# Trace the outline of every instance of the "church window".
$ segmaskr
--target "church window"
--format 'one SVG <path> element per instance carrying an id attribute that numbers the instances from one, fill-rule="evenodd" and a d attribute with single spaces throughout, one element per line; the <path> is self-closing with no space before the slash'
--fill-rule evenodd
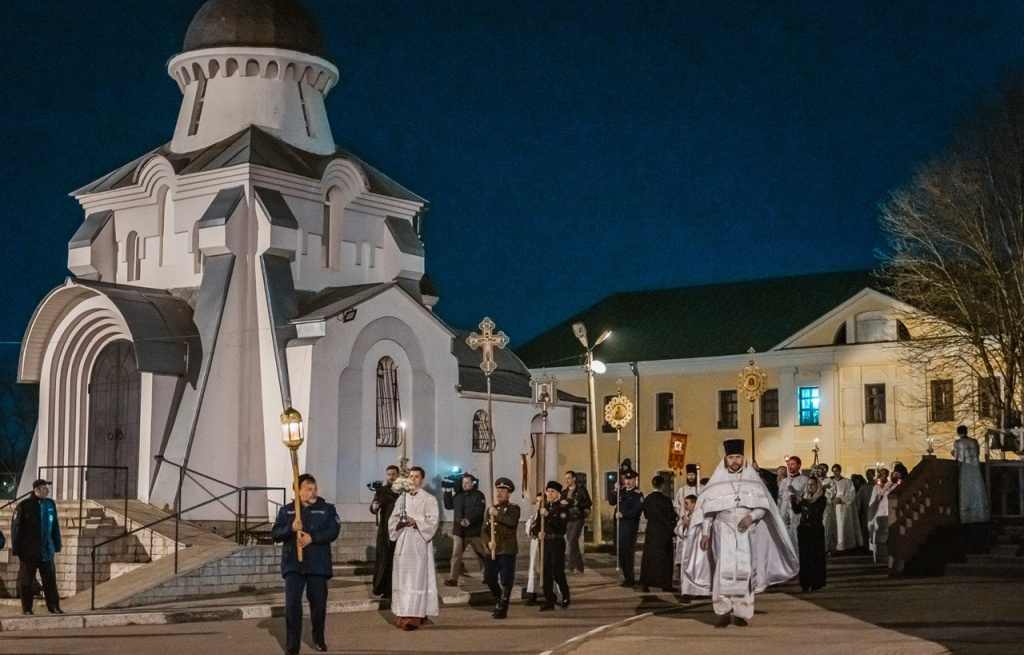
<path id="1" fill-rule="evenodd" d="M 173 203 L 168 187 L 162 187 L 158 193 L 158 219 L 159 241 L 159 265 L 164 266 L 173 263 L 173 242 L 174 236 Z"/>
<path id="2" fill-rule="evenodd" d="M 140 243 L 140 239 L 137 232 L 133 231 L 128 234 L 126 241 L 127 282 L 133 282 L 138 281 L 140 277 L 141 262 Z"/>
<path id="3" fill-rule="evenodd" d="M 207 83 L 205 76 L 200 73 L 196 79 L 197 86 L 194 103 L 189 125 L 188 136 L 193 136 L 197 134 L 201 118 L 203 106 L 205 100 L 205 96 Z"/>
<path id="4" fill-rule="evenodd" d="M 193 255 L 193 269 L 195 274 L 201 274 L 205 262 L 205 258 L 202 252 L 199 244 L 200 228 L 198 220 L 193 226 L 191 238 L 191 251 Z"/>
<path id="5" fill-rule="evenodd" d="M 719 418 L 717 426 L 720 429 L 736 429 L 738 426 L 738 391 L 734 390 L 723 390 L 719 392 Z"/>
<path id="6" fill-rule="evenodd" d="M 472 434 L 472 452 L 477 453 L 485 453 L 490 452 L 493 441 L 487 412 L 483 410 L 478 410 L 475 414 L 473 419 Z"/>
<path id="7" fill-rule="evenodd" d="M 657 431 L 669 431 L 674 429 L 674 394 L 670 392 L 658 393 L 656 397 L 656 417 Z"/>
<path id="8" fill-rule="evenodd" d="M 867 384 L 864 386 L 865 392 L 865 423 L 886 423 L 886 391 L 885 384 Z"/>
<path id="9" fill-rule="evenodd" d="M 331 203 L 329 197 L 324 201 L 323 212 L 323 219 L 321 243 L 321 266 L 325 268 L 330 267 L 331 223 Z"/>
<path id="10" fill-rule="evenodd" d="M 818 387 L 799 387 L 798 393 L 799 424 L 802 426 L 812 426 L 819 425 L 820 417 L 820 396 Z"/>
<path id="11" fill-rule="evenodd" d="M 761 427 L 778 427 L 780 424 L 779 411 L 779 392 L 777 388 L 765 390 L 760 399 L 760 423 Z"/>
<path id="12" fill-rule="evenodd" d="M 953 381 L 949 379 L 941 379 L 930 381 L 931 401 L 931 408 L 930 417 L 932 422 L 946 422 L 954 420 L 954 410 Z"/>
<path id="13" fill-rule="evenodd" d="M 616 431 L 606 420 L 602 425 L 602 433 L 615 433 Z M 603 415 L 604 409 L 602 408 L 606 407 L 614 396 L 609 395 L 604 397 L 603 403 L 601 409 L 599 407 L 600 415 Z"/>
<path id="14" fill-rule="evenodd" d="M 587 407 L 575 405 L 572 408 L 572 434 L 586 434 L 588 431 L 588 411 Z"/>
<path id="15" fill-rule="evenodd" d="M 303 88 L 303 83 L 301 80 L 298 84 L 300 102 L 305 125 L 305 129 L 308 137 L 312 137 L 310 121 Z"/>
<path id="16" fill-rule="evenodd" d="M 984 419 L 993 419 L 997 418 L 997 409 L 1001 392 L 1001 387 L 999 378 L 991 377 L 978 377 L 978 417 Z"/>
<path id="17" fill-rule="evenodd" d="M 398 430 L 401 419 L 401 413 L 398 386 L 397 368 L 392 358 L 385 356 L 378 361 L 376 373 L 377 382 L 376 391 L 376 446 L 381 447 L 396 447 L 400 445 Z"/>

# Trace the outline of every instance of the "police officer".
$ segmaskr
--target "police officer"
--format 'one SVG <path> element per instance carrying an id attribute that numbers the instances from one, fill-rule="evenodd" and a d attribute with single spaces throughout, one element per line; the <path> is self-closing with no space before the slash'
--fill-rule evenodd
<path id="1" fill-rule="evenodd" d="M 495 557 L 486 559 L 484 580 L 497 601 L 492 617 L 496 619 L 506 619 L 515 576 L 516 560 L 518 550 L 517 531 L 520 518 L 520 507 L 510 501 L 511 493 L 516 489 L 510 479 L 503 477 L 495 481 L 495 494 L 496 504 L 488 508 L 488 516 L 485 528 L 487 536 L 491 535 L 491 524 L 494 524 L 494 540 L 488 544 Z"/>
<path id="2" fill-rule="evenodd" d="M 324 637 L 328 580 L 333 576 L 331 544 L 339 535 L 341 521 L 334 506 L 318 496 L 316 482 L 312 475 L 304 474 L 299 477 L 298 494 L 301 506 L 301 515 L 296 517 L 294 502 L 279 509 L 272 531 L 274 542 L 283 543 L 281 567 L 285 582 L 286 638 L 286 654 L 295 655 L 299 652 L 302 626 L 302 594 L 305 589 L 309 601 L 313 642 L 317 651 L 327 651 Z M 297 553 L 297 540 L 303 545 L 303 561 L 299 563 Z"/>
<path id="3" fill-rule="evenodd" d="M 609 503 L 613 506 L 619 505 L 616 515 L 616 533 L 619 566 L 623 574 L 623 579 L 622 587 L 631 587 L 635 585 L 635 550 L 640 519 L 643 507 L 643 494 L 636 487 L 636 472 L 629 468 L 625 468 L 621 473 L 621 483 L 616 486 L 616 495 L 609 497 Z"/>
<path id="4" fill-rule="evenodd" d="M 12 553 L 20 559 L 20 565 L 17 582 L 21 598 L 23 614 L 33 615 L 33 586 L 37 570 L 41 579 L 48 612 L 55 614 L 62 614 L 56 580 L 55 555 L 61 551 L 62 545 L 56 505 L 49 497 L 51 482 L 41 479 L 33 481 L 33 494 L 18 505 L 12 519 Z"/>
<path id="5" fill-rule="evenodd" d="M 569 514 L 568 509 L 561 504 L 562 485 L 555 481 L 548 481 L 545 491 L 545 499 L 533 522 L 533 533 L 543 540 L 543 566 L 542 585 L 545 602 L 539 611 L 549 611 L 555 609 L 556 599 L 553 585 L 557 583 L 562 598 L 561 605 L 564 609 L 570 605 L 570 594 L 565 570 L 566 558 L 566 545 L 565 538 Z M 543 532 L 541 529 L 543 517 Z"/>

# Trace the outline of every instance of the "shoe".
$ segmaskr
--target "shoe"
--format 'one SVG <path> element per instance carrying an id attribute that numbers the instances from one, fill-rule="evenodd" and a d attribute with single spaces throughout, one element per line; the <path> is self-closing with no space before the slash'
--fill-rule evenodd
<path id="1" fill-rule="evenodd" d="M 325 643 L 321 642 L 322 643 L 315 644 L 315 649 L 320 652 L 325 652 L 329 649 Z"/>
<path id="2" fill-rule="evenodd" d="M 564 608 L 568 608 L 570 605 L 570 598 L 566 598 L 561 601 L 561 607 Z"/>
<path id="3" fill-rule="evenodd" d="M 533 606 L 537 605 L 537 593 L 528 594 L 524 602 L 525 606 Z"/>
<path id="4" fill-rule="evenodd" d="M 35 613 L 31 610 L 27 610 L 29 611 L 23 611 L 22 614 L 27 616 L 28 615 L 32 615 Z"/>
<path id="5" fill-rule="evenodd" d="M 626 588 L 631 588 L 635 585 L 631 582 L 627 582 L 625 581 L 619 585 L 621 586 L 619 587 Z"/>
<path id="6" fill-rule="evenodd" d="M 732 618 L 730 614 L 723 615 L 719 615 L 715 623 L 716 627 L 723 627 L 728 626 L 731 622 L 731 618 Z"/>
<path id="7" fill-rule="evenodd" d="M 734 616 L 732 618 L 732 623 L 737 626 L 743 627 L 748 625 L 748 621 L 740 617 Z"/>
<path id="8" fill-rule="evenodd" d="M 455 580 L 450 579 L 446 579 L 443 583 L 445 587 L 454 587 L 458 586 L 458 582 Z"/>
<path id="9" fill-rule="evenodd" d="M 540 607 L 539 611 L 544 612 L 548 611 L 552 611 L 555 609 L 555 605 L 552 603 L 545 603 L 544 605 Z"/>
<path id="10" fill-rule="evenodd" d="M 64 612 L 58 607 L 53 609 L 47 610 L 52 614 L 64 614 Z"/>

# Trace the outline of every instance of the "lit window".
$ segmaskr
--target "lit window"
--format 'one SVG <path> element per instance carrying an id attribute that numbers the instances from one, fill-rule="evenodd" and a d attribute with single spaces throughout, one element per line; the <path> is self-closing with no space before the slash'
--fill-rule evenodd
<path id="1" fill-rule="evenodd" d="M 933 380 L 930 382 L 931 398 L 931 411 L 930 416 L 932 422 L 946 422 L 953 421 L 954 417 L 953 381 L 948 379 L 941 380 Z"/>
<path id="2" fill-rule="evenodd" d="M 798 391 L 799 415 L 799 422 L 801 426 L 819 425 L 819 421 L 820 399 L 818 387 L 800 387 Z"/>
<path id="3" fill-rule="evenodd" d="M 885 384 L 868 384 L 864 386 L 865 392 L 865 423 L 886 423 L 886 393 Z"/>
<path id="4" fill-rule="evenodd" d="M 398 429 L 401 418 L 401 413 L 398 389 L 397 368 L 393 360 L 385 355 L 378 363 L 376 372 L 377 378 L 376 405 L 376 446 L 381 447 L 395 447 L 400 446 Z"/>

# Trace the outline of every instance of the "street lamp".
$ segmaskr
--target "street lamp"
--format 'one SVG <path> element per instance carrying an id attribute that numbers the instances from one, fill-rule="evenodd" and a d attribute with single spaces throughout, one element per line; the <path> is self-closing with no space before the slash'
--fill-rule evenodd
<path id="1" fill-rule="evenodd" d="M 301 503 L 299 495 L 299 476 L 297 451 L 304 441 L 303 419 L 300 413 L 292 407 L 288 407 L 280 416 L 283 444 L 289 449 L 292 466 L 295 495 L 294 501 L 296 518 L 301 522 Z M 303 561 L 303 548 L 298 535 L 296 535 L 298 561 Z"/>
<path id="2" fill-rule="evenodd" d="M 594 359 L 593 350 L 611 336 L 612 332 L 607 330 L 601 334 L 591 347 L 588 341 L 586 328 L 581 321 L 572 325 L 573 332 L 586 350 L 586 361 L 585 368 L 588 378 L 589 425 L 590 439 L 591 471 L 591 498 L 599 499 L 599 468 L 596 396 L 594 378 L 594 373 L 603 374 L 607 369 L 603 363 Z M 603 539 L 602 515 L 600 511 L 594 511 L 593 536 L 595 543 L 601 543 Z"/>

